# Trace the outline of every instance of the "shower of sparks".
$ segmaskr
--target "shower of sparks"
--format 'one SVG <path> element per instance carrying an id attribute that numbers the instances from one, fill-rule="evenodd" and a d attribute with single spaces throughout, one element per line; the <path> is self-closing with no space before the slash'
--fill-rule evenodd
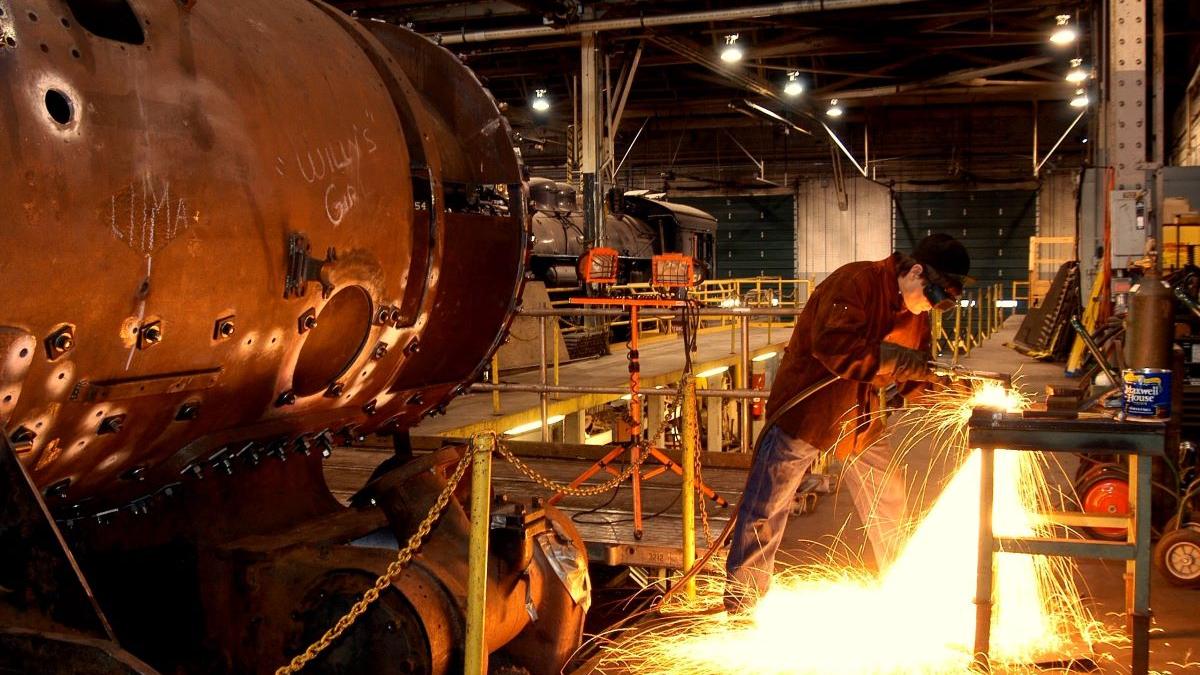
<path id="1" fill-rule="evenodd" d="M 968 392 L 952 389 L 930 396 L 925 406 L 902 414 L 917 425 L 898 446 L 898 454 L 921 438 L 930 438 L 935 449 L 959 464 L 933 505 L 913 526 L 906 544 L 894 562 L 879 574 L 842 565 L 777 566 L 772 587 L 749 614 L 730 617 L 722 613 L 698 617 L 680 600 L 667 610 L 675 615 L 604 645 L 599 672 L 632 672 L 652 674 L 775 673 L 960 673 L 969 671 L 974 634 L 980 459 L 978 452 L 966 452 L 965 424 L 976 406 L 1020 410 L 1028 405 L 1027 398 L 996 385 L 981 385 Z M 1020 669 L 1050 658 L 1056 660 L 1098 640 L 1114 639 L 1082 606 L 1068 559 L 999 553 L 996 564 L 991 656 L 994 665 Z M 999 536 L 1051 536 L 1051 530 L 1036 514 L 1049 509 L 1051 497 L 1043 472 L 1041 454 L 998 450 L 996 454 L 994 528 Z M 723 575 L 715 570 L 701 577 L 701 606 L 715 606 L 723 589 Z"/>

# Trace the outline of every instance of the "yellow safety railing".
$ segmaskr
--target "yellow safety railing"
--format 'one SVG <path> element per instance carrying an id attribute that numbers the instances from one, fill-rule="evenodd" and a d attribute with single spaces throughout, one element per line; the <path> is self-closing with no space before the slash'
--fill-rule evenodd
<path id="1" fill-rule="evenodd" d="M 795 309 L 798 313 L 806 304 L 816 283 L 812 278 L 796 279 L 773 276 L 705 280 L 689 291 L 689 297 L 708 307 L 778 307 Z M 672 334 L 672 319 L 661 317 L 643 317 L 639 320 L 642 336 L 649 337 Z M 571 299 L 585 292 L 581 287 L 552 287 L 546 289 L 551 298 L 550 306 L 554 308 L 571 307 Z M 659 291 L 648 283 L 641 282 L 610 286 L 610 294 L 627 296 L 654 295 Z M 559 332 L 566 334 L 595 330 L 595 326 L 565 317 L 560 321 Z M 791 326 L 795 321 L 776 318 L 770 321 L 755 323 L 770 328 L 777 326 Z M 608 328 L 628 326 L 627 318 L 606 322 Z M 721 318 L 716 324 L 731 327 L 735 322 L 730 318 Z"/>
<path id="2" fill-rule="evenodd" d="M 1011 294 L 1010 298 L 1019 302 L 1024 301 L 1027 308 L 1032 308 L 1031 303 L 1030 285 L 1028 281 L 1017 281 L 1015 280 L 1011 282 Z M 1019 289 L 1023 289 L 1023 292 L 1019 292 Z"/>
<path id="3" fill-rule="evenodd" d="M 1003 285 L 998 283 L 965 289 L 959 303 L 954 307 L 943 312 L 931 311 L 931 338 L 934 356 L 949 355 L 952 363 L 957 363 L 961 357 L 967 355 L 997 331 L 1006 317 L 998 302 L 1005 299 Z"/>

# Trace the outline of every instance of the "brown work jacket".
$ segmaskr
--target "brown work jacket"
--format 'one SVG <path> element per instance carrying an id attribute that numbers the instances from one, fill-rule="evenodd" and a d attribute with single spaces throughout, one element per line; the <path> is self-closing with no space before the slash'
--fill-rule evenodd
<path id="1" fill-rule="evenodd" d="M 929 314 L 914 315 L 905 308 L 898 284 L 897 253 L 876 262 L 853 262 L 837 269 L 815 289 L 800 315 L 776 376 L 767 405 L 768 419 L 798 393 L 832 373 L 840 378 L 783 414 L 777 422 L 782 431 L 824 450 L 836 446 L 839 458 L 861 451 L 877 440 L 883 429 L 878 389 L 894 382 L 890 373 L 880 371 L 880 345 L 884 340 L 929 353 L 931 342 Z M 901 395 L 912 396 L 924 388 L 920 383 L 899 383 Z"/>

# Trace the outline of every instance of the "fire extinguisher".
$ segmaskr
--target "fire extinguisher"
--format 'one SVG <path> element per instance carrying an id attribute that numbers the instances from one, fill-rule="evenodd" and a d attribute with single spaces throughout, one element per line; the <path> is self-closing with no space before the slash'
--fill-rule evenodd
<path id="1" fill-rule="evenodd" d="M 751 415 L 753 419 L 758 420 L 763 418 L 765 410 L 765 398 L 756 397 L 751 400 Z M 751 388 L 757 390 L 764 390 L 766 387 L 766 373 L 753 373 L 751 379 Z"/>

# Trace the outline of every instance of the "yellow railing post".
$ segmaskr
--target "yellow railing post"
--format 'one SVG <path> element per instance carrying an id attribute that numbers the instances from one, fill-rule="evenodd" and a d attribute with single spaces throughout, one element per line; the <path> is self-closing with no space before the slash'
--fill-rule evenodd
<path id="1" fill-rule="evenodd" d="M 972 301 L 969 308 L 969 313 L 968 326 L 971 337 L 970 346 L 972 350 L 981 343 L 980 319 L 981 303 L 981 289 L 975 288 L 972 293 Z"/>
<path id="2" fill-rule="evenodd" d="M 560 351 L 561 329 L 557 317 L 553 322 L 552 338 L 553 340 L 553 382 L 557 387 L 560 383 Z"/>
<path id="3" fill-rule="evenodd" d="M 695 565 L 696 555 L 695 500 L 696 463 L 699 428 L 697 414 L 696 378 L 690 375 L 685 380 L 681 404 L 682 426 L 682 465 L 683 475 L 681 499 L 683 573 L 687 574 Z M 685 590 L 688 601 L 696 600 L 696 585 L 694 575 L 686 581 Z"/>
<path id="4" fill-rule="evenodd" d="M 932 353 L 935 359 L 939 356 L 942 330 L 942 312 L 934 308 L 931 312 L 931 337 Z"/>
<path id="5" fill-rule="evenodd" d="M 730 337 L 730 354 L 735 354 L 736 350 L 738 334 L 738 324 L 737 317 L 730 317 L 730 326 L 731 330 Z"/>
<path id="6" fill-rule="evenodd" d="M 499 368 L 498 351 L 492 355 L 490 370 L 490 380 L 492 384 L 499 384 Z M 492 401 L 493 415 L 497 416 L 501 415 L 501 403 L 499 390 L 492 391 Z"/>
<path id="7" fill-rule="evenodd" d="M 979 310 L 980 328 L 980 340 L 981 344 L 986 338 L 990 337 L 990 291 L 988 287 L 984 287 L 979 290 L 981 301 Z"/>
<path id="8" fill-rule="evenodd" d="M 996 295 L 996 288 L 995 284 L 990 284 L 987 289 L 989 301 L 987 306 L 988 318 L 988 335 L 989 337 L 995 333 L 996 329 L 996 323 L 995 308 L 997 300 Z"/>
<path id="9" fill-rule="evenodd" d="M 954 336 L 952 342 L 952 363 L 957 364 L 959 355 L 959 347 L 961 343 L 961 303 L 955 303 Z"/>
<path id="10" fill-rule="evenodd" d="M 471 507 L 467 591 L 467 607 L 464 674 L 469 675 L 484 675 L 488 668 L 488 655 L 486 643 L 486 587 L 487 583 L 491 487 L 491 462 L 497 439 L 495 434 L 475 434 L 467 451 L 473 453 L 471 493 Z"/>
<path id="11" fill-rule="evenodd" d="M 1005 318 L 1003 313 L 1003 309 L 999 306 L 998 301 L 1003 299 L 1003 287 L 1001 283 L 997 281 L 996 286 L 996 291 L 997 301 L 995 310 L 996 314 L 996 318 L 997 328 L 1003 324 Z"/>

